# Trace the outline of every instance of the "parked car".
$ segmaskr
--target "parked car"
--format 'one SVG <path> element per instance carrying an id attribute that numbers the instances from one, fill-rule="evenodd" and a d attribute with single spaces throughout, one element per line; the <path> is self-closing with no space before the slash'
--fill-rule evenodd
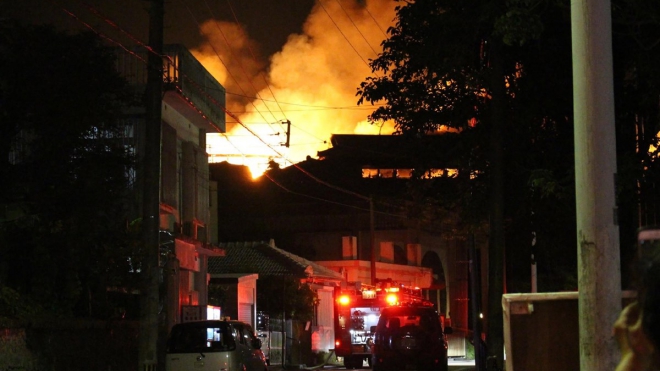
<path id="1" fill-rule="evenodd" d="M 172 329 L 168 339 L 166 353 L 166 371 L 183 371 L 187 370 L 206 371 L 267 371 L 268 368 L 264 354 L 261 349 L 262 343 L 255 335 L 253 328 L 248 324 L 240 321 L 207 320 L 176 324 Z"/>
<path id="2" fill-rule="evenodd" d="M 444 327 L 438 314 L 433 307 L 425 306 L 394 306 L 385 308 L 381 312 L 377 326 L 373 326 L 372 333 L 375 332 L 371 363 L 373 371 L 391 371 L 406 370 L 429 371 L 448 371 L 447 354 L 447 344 L 446 335 L 452 332 L 451 327 Z"/>

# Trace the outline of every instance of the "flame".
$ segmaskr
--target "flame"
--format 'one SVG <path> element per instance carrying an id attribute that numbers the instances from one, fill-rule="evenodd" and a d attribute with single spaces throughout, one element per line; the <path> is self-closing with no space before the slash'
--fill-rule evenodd
<path id="1" fill-rule="evenodd" d="M 380 44 L 386 37 L 383 31 L 392 24 L 395 14 L 395 3 L 390 0 L 379 0 L 360 5 L 356 2 L 317 2 L 304 24 L 302 34 L 291 34 L 280 51 L 271 56 L 269 66 L 252 54 L 257 48 L 257 44 L 251 40 L 243 28 L 234 23 L 211 20 L 201 25 L 200 30 L 207 43 L 191 51 L 204 66 L 227 90 L 227 108 L 238 121 L 228 115 L 226 134 L 207 134 L 207 151 L 212 162 L 225 161 L 249 166 L 255 178 L 268 168 L 268 161 L 274 161 L 283 167 L 303 160 L 308 156 L 315 157 L 318 151 L 329 148 L 329 139 L 332 134 L 391 134 L 395 129 L 390 122 L 379 126 L 369 124 L 366 117 L 376 108 L 368 104 L 357 107 L 356 89 L 365 78 L 373 75 L 367 63 L 381 52 Z M 288 122 L 290 122 L 290 143 L 286 146 Z"/>

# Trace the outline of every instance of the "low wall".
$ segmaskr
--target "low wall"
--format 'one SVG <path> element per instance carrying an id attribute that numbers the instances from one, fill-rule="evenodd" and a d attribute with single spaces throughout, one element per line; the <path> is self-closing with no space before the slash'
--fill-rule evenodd
<path id="1" fill-rule="evenodd" d="M 507 371 L 537 371 L 580 370 L 579 341 L 578 292 L 560 292 L 559 293 L 505 294 L 502 299 L 504 322 L 504 335 Z M 622 307 L 634 300 L 634 292 L 624 291 L 622 299 Z M 614 323 L 602 325 L 612 327 Z"/>
<path id="2" fill-rule="evenodd" d="M 32 325 L 24 328 L 0 328 L 0 371 L 10 370 L 33 371 L 112 371 L 116 370 L 127 371 L 138 371 L 138 321 L 88 321 L 74 320 Z"/>

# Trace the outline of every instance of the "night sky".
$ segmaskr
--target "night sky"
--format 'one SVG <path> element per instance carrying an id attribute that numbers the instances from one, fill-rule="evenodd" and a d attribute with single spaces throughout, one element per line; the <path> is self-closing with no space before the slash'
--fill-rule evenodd
<path id="1" fill-rule="evenodd" d="M 271 158 L 285 166 L 317 155 L 318 151 L 328 149 L 331 134 L 387 134 L 393 131 L 392 123 L 373 125 L 366 118 L 375 109 L 372 105 L 357 106 L 356 91 L 361 82 L 373 74 L 367 60 L 376 58 L 388 29 L 395 17 L 394 6 L 398 3 L 388 0 L 165 0 L 164 44 L 183 44 L 226 89 L 227 93 L 227 134 L 209 133 L 207 137 L 207 151 L 214 161 L 227 160 L 264 170 Z M 150 1 L 144 0 L 17 0 L 0 7 L 3 17 L 38 24 L 54 24 L 57 28 L 76 31 L 90 29 L 117 44 L 127 47 L 148 43 Z M 282 148 L 286 138 L 283 122 L 291 122 L 290 148 Z"/>
<path id="2" fill-rule="evenodd" d="M 199 25 L 212 18 L 231 22 L 239 21 L 245 28 L 250 37 L 259 43 L 262 56 L 268 56 L 281 49 L 289 34 L 301 32 L 303 23 L 314 5 L 314 0 L 168 0 L 165 3 L 165 43 L 180 43 L 190 48 L 196 48 L 203 40 L 199 32 Z M 62 29 L 77 30 L 84 28 L 83 22 L 110 36 L 115 36 L 118 32 L 107 24 L 103 17 L 110 20 L 143 42 L 148 41 L 148 9 L 151 3 L 146 0 L 18 0 L 4 3 L 2 9 L 3 18 L 18 19 L 25 22 L 53 24 Z M 68 14 L 67 11 L 73 13 L 79 20 Z"/>

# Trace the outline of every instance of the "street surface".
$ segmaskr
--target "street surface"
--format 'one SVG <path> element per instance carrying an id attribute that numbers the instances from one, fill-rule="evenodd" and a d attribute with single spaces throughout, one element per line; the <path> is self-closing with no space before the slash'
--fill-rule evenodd
<path id="1" fill-rule="evenodd" d="M 475 371 L 474 361 L 458 359 L 454 359 L 450 358 L 448 363 L 449 365 L 449 371 Z M 337 366 L 333 366 L 329 365 L 322 368 L 311 367 L 300 369 L 303 370 L 326 371 L 346 371 L 345 367 Z M 269 365 L 269 371 L 283 371 L 282 367 L 278 365 Z M 366 366 L 359 370 L 365 371 L 372 370 Z M 287 367 L 284 371 L 295 370 Z"/>
<path id="2" fill-rule="evenodd" d="M 450 371 L 474 371 L 475 369 L 475 365 L 473 360 L 454 359 L 450 358 L 448 362 Z"/>

